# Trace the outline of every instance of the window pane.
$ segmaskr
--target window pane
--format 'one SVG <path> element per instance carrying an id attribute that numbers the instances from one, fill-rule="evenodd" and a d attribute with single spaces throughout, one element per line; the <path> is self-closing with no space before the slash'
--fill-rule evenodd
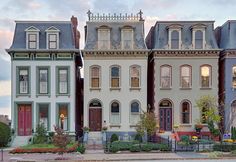
<path id="1" fill-rule="evenodd" d="M 182 105 L 182 123 L 186 124 L 189 123 L 190 123 L 190 106 L 188 102 L 184 102 Z"/>
<path id="2" fill-rule="evenodd" d="M 67 87 L 68 89 L 68 84 L 67 86 L 68 82 L 68 77 L 67 70 L 59 70 L 59 93 L 67 93 L 68 92 Z"/>
<path id="3" fill-rule="evenodd" d="M 29 34 L 29 39 L 28 37 L 29 41 L 37 41 L 36 38 L 37 38 L 36 34 Z"/>
<path id="4" fill-rule="evenodd" d="M 232 84 L 233 88 L 236 88 L 236 67 L 235 65 L 232 69 Z"/>
<path id="5" fill-rule="evenodd" d="M 112 77 L 119 77 L 119 67 L 112 67 L 111 71 Z"/>
<path id="6" fill-rule="evenodd" d="M 44 69 L 45 70 L 39 70 L 39 76 L 40 74 L 39 79 L 39 85 L 40 83 L 39 87 L 40 85 L 39 92 L 40 93 L 47 93 L 47 88 L 48 84 L 47 86 L 48 82 L 48 70 Z"/>
<path id="7" fill-rule="evenodd" d="M 29 80 L 28 75 L 28 70 L 21 70 L 19 71 L 19 75 L 20 89 L 20 93 L 28 93 L 28 78 Z"/>
<path id="8" fill-rule="evenodd" d="M 120 70 L 119 67 L 112 67 L 111 70 L 111 87 L 119 87 L 119 83 L 120 77 L 119 79 L 120 75 L 120 71 L 119 73 Z"/>
<path id="9" fill-rule="evenodd" d="M 56 49 L 57 47 L 57 43 L 55 42 L 50 42 L 49 45 L 49 49 Z"/>
<path id="10" fill-rule="evenodd" d="M 92 77 L 99 77 L 99 68 L 97 67 L 93 67 L 91 71 L 91 73 Z"/>
<path id="11" fill-rule="evenodd" d="M 171 34 L 171 49 L 179 49 L 179 32 L 175 30 L 176 31 L 172 31 Z"/>
<path id="12" fill-rule="evenodd" d="M 132 30 L 123 30 L 122 34 L 123 33 L 122 39 L 123 37 L 123 49 L 131 49 L 132 47 L 133 34 Z"/>
<path id="13" fill-rule="evenodd" d="M 46 104 L 40 104 L 39 107 L 39 122 L 40 124 L 44 124 L 45 127 L 48 131 L 48 124 L 49 120 L 48 115 L 49 117 L 48 110 L 48 105 Z"/>
<path id="14" fill-rule="evenodd" d="M 170 88 L 171 84 L 171 71 L 170 67 L 161 67 L 161 87 L 166 88 Z"/>
<path id="15" fill-rule="evenodd" d="M 139 79 L 140 81 L 139 76 L 140 78 L 139 72 L 139 68 L 137 67 L 132 67 L 131 70 L 131 87 L 139 87 Z"/>
<path id="16" fill-rule="evenodd" d="M 191 78 L 190 74 L 191 72 L 190 67 L 186 66 L 182 67 L 181 68 L 181 86 L 185 88 L 191 87 L 190 86 L 190 78 Z"/>
<path id="17" fill-rule="evenodd" d="M 36 49 L 36 42 L 29 42 L 29 48 L 32 49 Z"/>
<path id="18" fill-rule="evenodd" d="M 110 36 L 109 32 L 111 31 L 108 30 L 99 30 L 98 35 L 98 49 L 109 49 L 110 47 L 109 48 L 110 44 Z"/>
<path id="19" fill-rule="evenodd" d="M 59 119 L 59 127 L 64 130 L 68 130 L 68 118 L 69 120 L 68 115 L 68 105 L 66 104 L 60 104 L 59 107 L 59 115 L 58 113 Z"/>
<path id="20" fill-rule="evenodd" d="M 49 41 L 56 41 L 56 34 L 49 34 Z"/>
<path id="21" fill-rule="evenodd" d="M 139 104 L 137 102 L 133 102 L 131 105 L 131 113 L 139 113 Z"/>
<path id="22" fill-rule="evenodd" d="M 131 110 L 130 115 L 130 123 L 133 124 L 137 124 L 140 119 L 140 106 L 138 102 L 133 102 L 131 105 L 131 109 L 130 112 Z"/>
<path id="23" fill-rule="evenodd" d="M 210 67 L 206 66 L 202 66 L 204 67 L 201 67 L 201 83 L 202 87 L 210 87 Z"/>
<path id="24" fill-rule="evenodd" d="M 119 87 L 119 78 L 112 78 L 111 83 L 111 87 Z"/>
<path id="25" fill-rule="evenodd" d="M 203 47 L 203 32 L 199 30 L 195 32 L 195 48 L 198 49 L 202 49 Z"/>
<path id="26" fill-rule="evenodd" d="M 117 102 L 113 102 L 111 106 L 111 113 L 119 113 L 119 104 Z"/>

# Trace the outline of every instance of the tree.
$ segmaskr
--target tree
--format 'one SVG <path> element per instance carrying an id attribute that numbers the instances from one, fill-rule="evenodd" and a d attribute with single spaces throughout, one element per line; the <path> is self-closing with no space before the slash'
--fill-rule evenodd
<path id="1" fill-rule="evenodd" d="M 54 136 L 53 137 L 53 144 L 58 147 L 60 148 L 60 150 L 59 154 L 63 155 L 63 154 L 65 151 L 66 150 L 66 146 L 70 143 L 70 140 L 68 134 L 65 133 L 64 130 L 56 126 L 54 126 L 55 132 L 56 132 Z"/>
<path id="2" fill-rule="evenodd" d="M 219 114 L 217 100 L 215 97 L 208 95 L 204 96 L 201 96 L 196 102 L 196 104 L 199 109 L 201 113 L 201 117 L 200 121 L 203 123 L 206 123 L 208 126 L 209 130 L 213 136 L 218 137 L 216 136 L 222 135 L 222 133 L 218 127 L 220 123 L 221 119 L 221 116 Z"/>
<path id="3" fill-rule="evenodd" d="M 36 132 L 33 143 L 37 144 L 46 143 L 47 141 L 47 131 L 43 123 L 39 124 L 38 124 L 36 128 Z"/>
<path id="4" fill-rule="evenodd" d="M 9 126 L 4 123 L 0 122 L 0 149 L 2 147 L 6 147 L 9 141 L 11 136 L 10 131 L 10 130 Z"/>
<path id="5" fill-rule="evenodd" d="M 142 136 L 144 136 L 146 132 L 149 137 L 153 135 L 156 131 L 156 127 L 157 123 L 156 121 L 155 114 L 152 112 L 142 112 L 144 113 L 140 114 L 140 120 L 136 126 L 137 126 L 136 129 L 137 133 L 141 135 Z"/>

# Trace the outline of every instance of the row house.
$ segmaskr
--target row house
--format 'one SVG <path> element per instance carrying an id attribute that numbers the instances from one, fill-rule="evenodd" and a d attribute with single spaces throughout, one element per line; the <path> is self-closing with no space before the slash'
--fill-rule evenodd
<path id="1" fill-rule="evenodd" d="M 82 50 L 84 61 L 84 126 L 88 126 L 92 132 L 99 132 L 102 130 L 102 126 L 108 126 L 108 134 L 114 132 L 118 134 L 130 134 L 135 133 L 135 126 L 139 120 L 140 113 L 147 110 L 147 60 L 148 52 L 144 40 L 144 21 L 142 17 L 142 12 L 136 15 L 100 15 L 94 14 L 89 11 L 88 14 L 88 21 L 86 22 L 85 31 L 86 38 L 84 51 Z"/>
<path id="2" fill-rule="evenodd" d="M 236 21 L 234 20 L 229 20 L 221 26 L 217 28 L 216 29 L 215 31 L 218 44 L 222 51 L 220 55 L 219 66 L 219 83 L 220 81 L 219 88 L 219 102 L 221 105 L 221 112 L 222 116 L 224 116 L 223 120 L 222 125 L 224 128 L 225 132 L 230 132 L 232 126 L 235 127 L 236 125 Z"/>
<path id="3" fill-rule="evenodd" d="M 12 106 L 11 110 L 12 118 L 12 128 L 14 128 L 17 136 L 30 136 L 35 131 L 38 124 L 43 123 L 47 130 L 48 131 L 54 131 L 54 124 L 69 132 L 75 132 L 76 125 L 79 125 L 79 117 L 75 115 L 79 110 L 79 105 L 76 101 L 76 98 L 80 98 L 80 94 L 76 94 L 76 88 L 82 87 L 80 85 L 76 85 L 76 78 L 80 78 L 80 74 L 79 70 L 82 65 L 82 63 L 79 51 L 79 33 L 77 29 L 78 22 L 76 17 L 72 17 L 70 21 L 16 21 L 15 31 L 12 46 L 7 51 L 11 57 L 11 65 L 12 75 L 11 79 L 12 93 L 11 100 Z"/>
<path id="4" fill-rule="evenodd" d="M 218 98 L 218 60 L 220 51 L 217 45 L 214 33 L 214 21 L 157 21 L 155 25 L 150 30 L 146 38 L 146 43 L 151 52 L 149 56 L 148 69 L 148 104 L 150 104 L 154 111 L 161 130 L 168 131 L 172 131 L 174 125 L 179 125 L 178 132 L 179 135 L 184 134 L 191 134 L 195 131 L 194 126 L 197 120 L 203 117 L 202 114 L 196 106 L 196 100 L 200 98 L 203 95 L 210 95 Z M 207 132 L 206 126 L 202 131 Z"/>

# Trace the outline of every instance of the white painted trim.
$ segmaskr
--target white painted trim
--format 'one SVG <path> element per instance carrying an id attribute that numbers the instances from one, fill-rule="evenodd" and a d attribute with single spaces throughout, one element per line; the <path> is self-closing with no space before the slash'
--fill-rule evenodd
<path id="1" fill-rule="evenodd" d="M 179 34 L 179 48 L 176 50 L 182 49 L 182 38 L 181 34 L 182 36 L 181 32 L 181 28 L 169 28 L 168 33 L 168 49 L 172 49 L 171 46 L 171 35 L 173 31 L 177 31 Z"/>
<path id="2" fill-rule="evenodd" d="M 98 29 L 98 34 L 97 41 L 98 39 L 97 43 L 98 41 L 97 45 L 97 49 L 100 50 L 110 50 L 111 49 L 110 45 L 111 47 L 110 43 L 110 39 L 111 41 L 110 36 L 110 29 L 108 28 L 104 29 L 103 27 L 102 29 Z M 107 40 L 108 42 L 107 49 L 99 48 L 101 47 L 100 43 L 101 37 L 101 32 L 107 32 Z"/>
<path id="3" fill-rule="evenodd" d="M 132 28 L 130 29 L 122 29 L 121 32 L 121 49 L 124 50 L 132 50 L 134 46 L 134 41 L 132 40 L 134 40 L 133 36 L 134 38 L 134 33 Z M 132 32 L 131 33 L 132 37 L 131 38 L 131 48 L 129 49 L 124 49 L 124 31 Z"/>
<path id="4" fill-rule="evenodd" d="M 59 49 L 59 31 L 54 30 L 52 31 L 46 31 L 47 35 L 46 33 L 46 49 L 53 49 L 55 48 L 49 48 L 49 35 L 51 34 L 55 34 L 56 36 L 57 41 L 56 39 L 57 43 L 56 41 L 57 44 L 56 45 L 57 47 L 55 49 Z"/>
<path id="5" fill-rule="evenodd" d="M 39 31 L 35 30 L 33 31 L 29 30 L 31 31 L 26 31 L 26 49 L 34 50 L 33 49 L 35 48 L 32 48 L 32 49 L 28 47 L 29 43 L 29 42 L 28 38 L 30 34 L 35 34 L 37 38 L 36 39 L 37 43 L 36 41 L 36 48 L 34 49 L 39 49 Z"/>
<path id="6" fill-rule="evenodd" d="M 203 48 L 201 49 L 206 49 L 206 43 L 205 32 L 205 28 L 193 28 L 192 31 L 192 45 L 193 49 L 196 49 L 195 44 L 195 35 L 196 31 L 199 31 L 197 30 L 202 31 L 203 35 L 203 42 L 202 46 Z M 197 50 L 199 50 L 198 48 Z"/>

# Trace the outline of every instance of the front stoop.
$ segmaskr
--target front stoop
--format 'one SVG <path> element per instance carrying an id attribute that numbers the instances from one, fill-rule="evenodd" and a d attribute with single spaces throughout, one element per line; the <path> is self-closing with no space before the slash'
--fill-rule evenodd
<path id="1" fill-rule="evenodd" d="M 28 144 L 29 140 L 32 136 L 16 136 L 13 141 L 11 147 L 15 148 L 18 147 L 23 146 Z"/>
<path id="2" fill-rule="evenodd" d="M 88 140 L 86 145 L 86 149 L 89 150 L 102 150 L 103 148 L 102 137 L 102 133 L 100 132 L 89 132 L 88 136 Z"/>

